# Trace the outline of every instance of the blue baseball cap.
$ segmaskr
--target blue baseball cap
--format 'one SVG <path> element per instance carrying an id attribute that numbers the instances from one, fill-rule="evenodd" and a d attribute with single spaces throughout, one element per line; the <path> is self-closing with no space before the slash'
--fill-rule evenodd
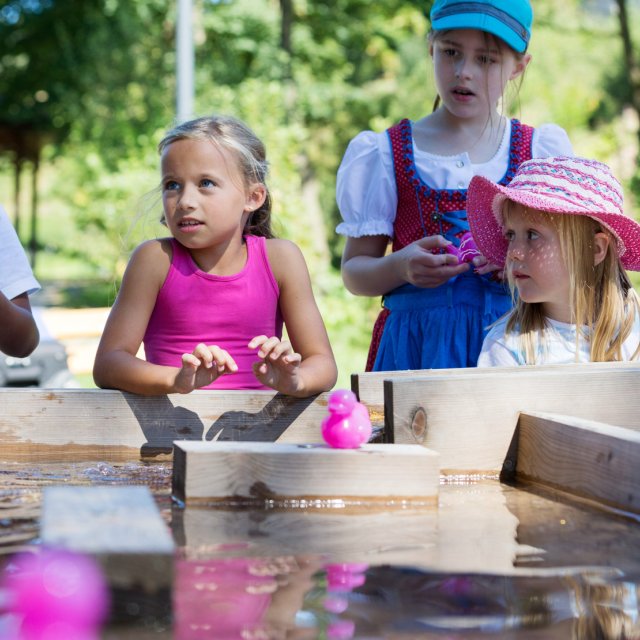
<path id="1" fill-rule="evenodd" d="M 478 29 L 492 34 L 500 38 L 516 51 L 522 53 L 526 50 L 530 39 L 533 16 L 533 11 L 529 0 L 477 0 L 473 1 L 457 0 L 436 0 L 432 7 L 430 15 L 433 30 L 472 29 Z"/>

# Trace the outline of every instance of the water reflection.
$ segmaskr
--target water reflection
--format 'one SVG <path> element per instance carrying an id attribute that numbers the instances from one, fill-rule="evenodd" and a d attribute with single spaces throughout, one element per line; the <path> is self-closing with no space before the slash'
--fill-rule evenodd
<path id="1" fill-rule="evenodd" d="M 503 485 L 494 480 L 441 484 L 438 508 L 350 514 L 333 508 L 324 512 L 263 510 L 235 511 L 173 507 L 169 500 L 171 471 L 168 465 L 101 463 L 83 465 L 0 465 L 0 551 L 5 557 L 37 535 L 41 487 L 54 483 L 101 484 L 149 484 L 179 547 L 174 584 L 173 632 L 169 631 L 169 607 L 155 626 L 149 617 L 106 629 L 104 637 L 115 640 L 168 637 L 186 640 L 205 638 L 432 638 L 443 639 L 500 637 L 587 640 L 640 638 L 637 589 L 640 582 L 640 523 L 567 501 L 556 495 Z"/>
<path id="2" fill-rule="evenodd" d="M 229 560 L 183 561 L 178 565 L 178 580 L 174 603 L 177 640 L 249 638 L 427 638 L 459 638 L 494 637 L 592 640 L 596 639 L 619 640 L 639 637 L 637 584 L 629 581 L 607 581 L 596 575 L 582 574 L 548 577 L 521 576 L 453 575 L 404 568 L 322 563 L 320 556 L 234 559 Z"/>
<path id="3" fill-rule="evenodd" d="M 176 640 L 227 639 L 237 638 L 250 639 L 287 637 L 297 628 L 296 615 L 302 609 L 305 595 L 314 589 L 314 576 L 321 567 L 319 559 L 312 557 L 296 556 L 268 558 L 237 558 L 197 561 L 181 560 L 177 563 L 174 590 L 174 636 Z M 306 637 L 316 637 L 313 632 Z M 305 637 L 297 633 L 295 637 Z"/>

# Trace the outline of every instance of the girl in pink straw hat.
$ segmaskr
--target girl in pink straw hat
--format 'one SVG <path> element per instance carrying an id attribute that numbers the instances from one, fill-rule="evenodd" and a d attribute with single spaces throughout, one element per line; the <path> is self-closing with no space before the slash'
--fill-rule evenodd
<path id="1" fill-rule="evenodd" d="M 624 269 L 640 271 L 640 224 L 624 213 L 622 188 L 607 166 L 597 161 L 579 158 L 557 157 L 523 162 L 510 185 L 503 186 L 477 176 L 470 183 L 468 198 L 468 217 L 471 230 L 480 251 L 491 262 L 504 267 L 515 301 L 515 308 L 493 325 L 483 344 L 477 366 L 503 366 L 601 361 L 624 361 L 638 358 L 640 351 L 640 301 Z"/>
<path id="2" fill-rule="evenodd" d="M 469 249 L 466 199 L 469 182 L 477 174 L 507 185 L 522 161 L 537 157 L 572 154 L 571 145 L 563 128 L 547 123 L 535 129 L 505 116 L 507 86 L 520 83 L 528 63 L 533 13 L 530 0 L 437 0 L 432 4 L 429 46 L 438 97 L 433 111 L 414 120 L 404 119 L 384 132 L 362 131 L 349 144 L 337 174 L 337 201 L 343 220 L 336 232 L 347 237 L 342 259 L 342 278 L 351 294 L 383 297 L 384 308 L 375 323 L 366 370 L 424 369 L 475 366 L 485 333 L 484 329 L 512 306 L 508 289 L 494 273 L 497 268 Z"/>

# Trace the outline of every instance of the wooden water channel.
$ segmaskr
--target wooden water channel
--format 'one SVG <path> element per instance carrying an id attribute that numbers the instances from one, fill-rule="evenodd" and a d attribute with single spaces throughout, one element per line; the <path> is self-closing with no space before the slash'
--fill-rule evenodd
<path id="1" fill-rule="evenodd" d="M 33 549 L 54 539 L 101 559 L 114 595 L 114 608 L 104 638 L 363 638 L 639 638 L 640 511 L 640 367 L 631 363 L 530 368 L 355 375 L 351 384 L 384 434 L 386 456 L 395 461 L 388 469 L 379 463 L 315 463 L 309 452 L 321 442 L 319 425 L 326 413 L 327 395 L 300 401 L 269 392 L 197 392 L 189 395 L 148 398 L 101 390 L 0 389 L 0 438 L 4 461 L 0 467 L 0 543 L 6 559 L 17 549 Z M 280 491 L 254 494 L 231 482 L 227 500 L 174 501 L 173 446 L 174 440 L 187 441 L 186 450 L 202 452 L 193 487 L 225 487 L 225 467 L 239 478 L 248 470 L 275 483 L 284 477 Z M 116 509 L 108 487 L 126 490 L 116 501 L 120 521 L 138 520 L 148 545 L 145 553 L 117 548 L 133 535 L 119 532 L 116 522 L 83 515 L 82 506 Z M 428 467 L 437 458 L 437 473 L 422 479 L 425 489 L 419 500 L 405 449 L 418 444 Z M 170 530 L 174 549 L 153 548 L 152 520 Z M 127 490 L 148 486 L 157 507 L 149 513 Z M 67 504 L 77 484 L 90 491 L 71 507 Z M 216 472 L 220 452 L 225 446 L 227 459 Z"/>

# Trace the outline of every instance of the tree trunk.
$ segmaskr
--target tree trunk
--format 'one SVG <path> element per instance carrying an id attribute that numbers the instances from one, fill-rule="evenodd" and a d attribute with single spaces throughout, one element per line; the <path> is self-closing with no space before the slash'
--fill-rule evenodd
<path id="1" fill-rule="evenodd" d="M 636 113 L 638 121 L 640 121 L 640 66 L 634 52 L 633 43 L 630 31 L 627 7 L 627 0 L 616 0 L 616 4 L 618 8 L 618 13 L 620 29 L 620 34 L 623 46 L 624 63 L 630 85 L 631 107 Z M 640 126 L 637 132 L 639 144 L 640 144 Z M 639 158 L 636 158 L 636 164 L 639 164 Z"/>
<path id="2" fill-rule="evenodd" d="M 294 18 L 293 0 L 280 0 L 281 14 L 281 35 L 280 46 L 287 54 L 287 65 L 285 69 L 285 79 L 288 80 L 292 79 L 291 58 L 292 58 L 291 35 Z"/>
<path id="3" fill-rule="evenodd" d="M 307 154 L 303 152 L 300 162 L 302 198 L 305 206 L 305 217 L 314 255 L 318 257 L 321 264 L 328 266 L 330 262 L 330 254 L 326 227 L 320 201 L 320 193 L 319 184 Z M 287 64 L 284 74 L 283 82 L 285 89 L 285 99 L 286 107 L 289 118 L 295 117 L 296 112 L 297 90 L 293 77 L 293 54 L 291 40 L 292 31 L 295 19 L 294 0 L 280 0 L 281 16 L 281 48 L 286 52 Z"/>

